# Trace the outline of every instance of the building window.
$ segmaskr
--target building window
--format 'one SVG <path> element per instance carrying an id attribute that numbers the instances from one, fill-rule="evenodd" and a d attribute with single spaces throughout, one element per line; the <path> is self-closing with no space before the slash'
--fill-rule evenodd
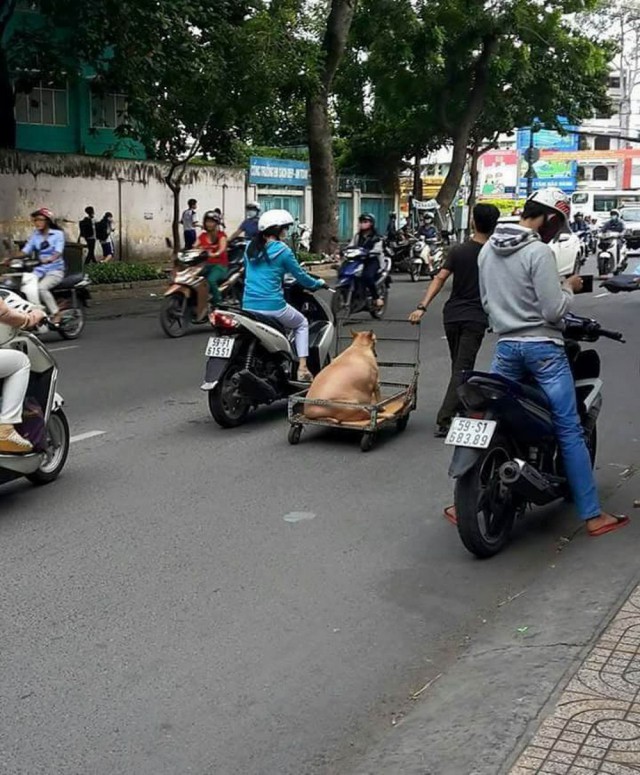
<path id="1" fill-rule="evenodd" d="M 586 177 L 585 167 L 581 165 L 577 166 L 577 180 L 580 181 L 584 181 Z M 574 198 L 574 203 L 578 203 Z"/>
<path id="2" fill-rule="evenodd" d="M 63 126 L 68 125 L 68 91 L 66 83 L 63 87 L 57 84 L 40 82 L 29 91 L 20 91 L 16 93 L 15 114 L 17 123 L 24 124 L 31 124 Z"/>
<path id="3" fill-rule="evenodd" d="M 110 93 L 103 94 L 91 93 L 91 126 L 94 128 L 110 128 L 114 129 L 121 125 L 125 119 L 127 107 L 125 95 Z"/>
<path id="4" fill-rule="evenodd" d="M 594 150 L 602 150 L 600 151 L 610 150 L 611 146 L 611 137 L 604 135 L 596 135 L 594 143 Z"/>
<path id="5" fill-rule="evenodd" d="M 39 0 L 17 0 L 16 7 L 16 11 L 29 12 L 39 12 Z"/>
<path id="6" fill-rule="evenodd" d="M 609 177 L 609 169 L 605 166 L 601 165 L 597 166 L 593 169 L 593 181 L 607 181 Z"/>
<path id="7" fill-rule="evenodd" d="M 619 89 L 621 85 L 621 81 L 620 76 L 610 76 L 608 80 L 608 87 L 612 89 Z"/>

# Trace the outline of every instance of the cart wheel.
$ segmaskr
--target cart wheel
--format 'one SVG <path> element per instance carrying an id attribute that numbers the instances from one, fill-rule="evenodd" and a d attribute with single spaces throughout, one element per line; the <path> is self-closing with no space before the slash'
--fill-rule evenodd
<path id="1" fill-rule="evenodd" d="M 363 434 L 360 445 L 362 452 L 367 452 L 371 450 L 375 444 L 375 433 L 368 432 Z"/>
<path id="2" fill-rule="evenodd" d="M 302 432 L 302 425 L 297 424 L 291 426 L 288 433 L 288 440 L 291 445 L 297 445 L 300 441 L 301 436 Z"/>
<path id="3" fill-rule="evenodd" d="M 397 421 L 396 426 L 398 432 L 403 432 L 406 428 L 408 424 L 409 418 L 409 412 L 403 416 Z"/>

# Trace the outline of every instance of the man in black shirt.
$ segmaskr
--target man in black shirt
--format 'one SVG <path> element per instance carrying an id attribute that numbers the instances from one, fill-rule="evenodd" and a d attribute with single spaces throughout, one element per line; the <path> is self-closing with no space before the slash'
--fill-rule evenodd
<path id="1" fill-rule="evenodd" d="M 453 273 L 453 286 L 450 298 L 445 304 L 443 314 L 444 325 L 452 362 L 451 378 L 443 401 L 437 416 L 435 437 L 445 437 L 452 419 L 460 407 L 457 390 L 461 382 L 462 372 L 472 370 L 487 327 L 487 318 L 481 304 L 478 275 L 478 256 L 482 247 L 495 229 L 500 214 L 497 206 L 486 204 L 478 204 L 473 208 L 472 238 L 461 245 L 454 246 L 450 249 L 442 269 L 430 284 L 423 299 L 409 318 L 412 323 L 419 324 L 431 302 L 442 289 L 449 276 Z"/>

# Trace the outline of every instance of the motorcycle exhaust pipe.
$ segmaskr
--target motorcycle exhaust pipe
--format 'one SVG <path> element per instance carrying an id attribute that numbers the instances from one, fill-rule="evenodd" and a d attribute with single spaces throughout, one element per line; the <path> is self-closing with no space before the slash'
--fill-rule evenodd
<path id="1" fill-rule="evenodd" d="M 565 483 L 564 479 L 541 473 L 524 461 L 516 458 L 503 464 L 499 471 L 499 476 L 503 485 L 507 487 L 527 501 L 536 505 L 545 505 L 562 496 Z"/>

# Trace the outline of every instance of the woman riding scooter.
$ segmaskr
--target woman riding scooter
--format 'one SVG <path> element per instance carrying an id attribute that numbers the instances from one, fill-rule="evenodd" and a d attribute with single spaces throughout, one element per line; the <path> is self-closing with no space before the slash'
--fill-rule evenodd
<path id="1" fill-rule="evenodd" d="M 29 302 L 36 306 L 45 305 L 53 323 L 59 323 L 59 309 L 51 290 L 61 283 L 65 275 L 65 264 L 63 255 L 65 242 L 64 234 L 55 223 L 52 211 L 43 207 L 31 214 L 35 228 L 31 236 L 20 252 L 19 257 L 28 257 L 36 250 L 41 263 L 31 272 L 24 273 L 22 281 L 22 289 Z"/>
<path id="2" fill-rule="evenodd" d="M 215 309 L 222 301 L 222 297 L 218 286 L 226 277 L 228 270 L 227 237 L 222 228 L 222 216 L 215 211 L 207 211 L 203 217 L 203 232 L 199 235 L 197 246 L 208 254 L 207 263 L 201 274 L 207 277 L 212 305 Z"/>
<path id="3" fill-rule="evenodd" d="M 369 256 L 365 262 L 362 277 L 363 281 L 373 300 L 374 307 L 384 307 L 384 300 L 380 298 L 376 281 L 383 264 L 382 239 L 375 227 L 375 216 L 369 213 L 362 213 L 359 218 L 359 230 L 348 247 L 363 248 L 369 252 Z"/>
<path id="4" fill-rule="evenodd" d="M 21 422 L 24 402 L 29 382 L 30 368 L 30 361 L 25 353 L 15 349 L 0 349 L 0 377 L 3 381 L 1 393 L 2 399 L 0 414 L 0 454 L 26 454 L 32 451 L 32 444 L 15 430 L 15 426 Z M 46 316 L 42 310 L 34 310 L 27 313 L 12 308 L 4 299 L 0 298 L 0 330 L 4 327 L 24 329 L 36 328 Z"/>
<path id="5" fill-rule="evenodd" d="M 298 378 L 302 381 L 311 381 L 313 377 L 307 366 L 309 334 L 309 324 L 304 315 L 285 301 L 283 286 L 283 281 L 286 274 L 291 274 L 300 285 L 311 290 L 316 290 L 326 286 L 325 281 L 314 278 L 304 271 L 296 259 L 291 249 L 284 243 L 288 230 L 294 223 L 294 217 L 286 210 L 272 210 L 264 213 L 259 219 L 257 236 L 250 242 L 245 253 L 245 284 L 242 309 L 272 318 L 286 328 L 294 331 L 296 350 L 299 360 Z"/>

